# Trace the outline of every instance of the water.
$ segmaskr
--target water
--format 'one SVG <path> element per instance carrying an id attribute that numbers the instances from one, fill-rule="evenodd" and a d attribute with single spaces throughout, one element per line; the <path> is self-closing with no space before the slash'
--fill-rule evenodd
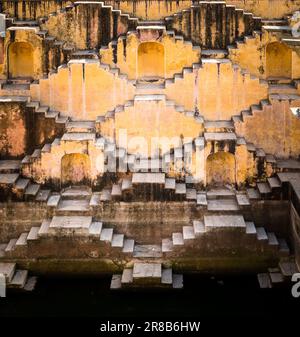
<path id="1" fill-rule="evenodd" d="M 15 293 L 9 292 L 7 299 L 0 299 L 0 317 L 68 317 L 117 318 L 123 319 L 152 317 L 169 318 L 187 318 L 191 317 L 208 318 L 232 318 L 259 317 L 266 318 L 288 316 L 292 316 L 299 312 L 300 306 L 300 299 L 294 299 L 291 295 L 290 288 L 282 288 L 263 290 L 259 289 L 255 276 L 221 277 L 214 279 L 192 275 L 184 275 L 184 282 L 185 289 L 177 291 L 123 291 L 114 292 L 109 290 L 110 278 L 94 279 L 63 279 L 59 278 L 49 279 L 39 279 L 36 290 L 32 293 Z"/>

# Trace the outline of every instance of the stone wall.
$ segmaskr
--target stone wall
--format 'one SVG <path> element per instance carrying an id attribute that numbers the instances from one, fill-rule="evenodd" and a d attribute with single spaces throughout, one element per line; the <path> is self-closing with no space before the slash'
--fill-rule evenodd
<path id="1" fill-rule="evenodd" d="M 278 157 L 297 157 L 300 150 L 300 119 L 291 112 L 290 108 L 299 106 L 300 102 L 299 100 L 290 101 L 287 99 L 271 99 L 271 104 L 263 106 L 263 110 L 253 111 L 253 115 L 245 118 L 244 122 L 235 123 L 236 128 L 236 132 L 239 136 L 243 136 L 247 141 L 252 143 L 256 146 L 263 148 L 265 152 L 275 155 Z"/>
<path id="2" fill-rule="evenodd" d="M 116 233 L 124 234 L 129 238 L 135 239 L 137 243 L 159 244 L 163 238 L 167 238 L 171 237 L 173 232 L 177 232 L 182 231 L 182 226 L 191 225 L 191 219 L 201 220 L 207 212 L 202 208 L 197 206 L 192 202 L 107 202 L 100 205 L 91 212 L 93 218 L 103 222 L 105 227 L 110 227 L 115 229 Z M 0 236 L 3 243 L 12 238 L 18 237 L 23 231 L 29 231 L 31 227 L 40 225 L 43 219 L 47 216 L 51 218 L 55 214 L 42 203 L 18 202 L 11 202 L 7 203 L 0 203 Z M 245 221 L 251 221 L 252 217 L 257 227 L 264 226 L 269 231 L 274 231 L 279 237 L 283 237 L 290 231 L 288 214 L 289 212 L 288 201 L 284 202 L 276 200 L 272 201 L 260 201 L 253 205 L 250 210 L 244 212 Z"/>
<path id="3" fill-rule="evenodd" d="M 30 127 L 30 122 L 29 117 L 26 112 L 26 102 L 6 102 L 2 100 L 0 102 L 0 153 L 1 157 L 14 158 L 22 157 L 26 151 L 30 148 L 30 143 L 29 136 L 28 132 Z"/>

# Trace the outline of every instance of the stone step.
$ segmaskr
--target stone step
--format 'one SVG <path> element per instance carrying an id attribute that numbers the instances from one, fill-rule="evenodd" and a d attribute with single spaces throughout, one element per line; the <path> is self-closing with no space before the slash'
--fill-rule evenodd
<path id="1" fill-rule="evenodd" d="M 126 178 L 122 180 L 121 190 L 124 191 L 131 190 L 132 188 L 132 180 L 130 178 Z"/>
<path id="2" fill-rule="evenodd" d="M 159 263 L 147 263 L 135 262 L 133 268 L 133 281 L 136 282 L 152 282 L 159 283 L 161 282 L 162 272 L 162 265 Z"/>
<path id="3" fill-rule="evenodd" d="M 95 221 L 93 222 L 92 222 L 89 228 L 89 235 L 96 236 L 100 238 L 100 236 L 103 224 L 101 223 L 103 222 Z"/>
<path id="4" fill-rule="evenodd" d="M 214 200 L 208 200 L 208 202 L 207 209 L 210 211 L 239 211 L 239 205 L 238 205 L 236 200 L 230 199 L 218 199 Z"/>
<path id="5" fill-rule="evenodd" d="M 6 279 L 7 284 L 8 283 L 11 282 L 12 279 L 15 273 L 16 269 L 16 265 L 15 263 L 5 262 L 0 262 L 0 274 L 4 274 Z"/>
<path id="6" fill-rule="evenodd" d="M 284 277 L 290 277 L 294 274 L 299 272 L 297 266 L 295 262 L 295 260 L 280 260 L 279 265 L 280 270 Z"/>
<path id="7" fill-rule="evenodd" d="M 196 236 L 200 235 L 205 232 L 205 226 L 203 221 L 194 220 L 193 222 L 193 226 L 195 235 Z"/>
<path id="8" fill-rule="evenodd" d="M 123 271 L 121 278 L 121 283 L 124 284 L 129 284 L 133 282 L 133 269 L 129 269 L 125 268 Z"/>
<path id="9" fill-rule="evenodd" d="M 187 189 L 186 188 L 186 184 L 184 183 L 176 183 L 175 188 L 175 194 L 182 195 L 182 194 L 186 194 Z"/>
<path id="10" fill-rule="evenodd" d="M 272 177 L 267 179 L 270 187 L 272 189 L 279 188 L 281 187 L 281 183 L 279 179 L 276 177 Z"/>
<path id="11" fill-rule="evenodd" d="M 280 273 L 282 272 L 270 272 L 269 275 L 272 285 L 276 285 L 284 282 L 284 276 Z"/>
<path id="12" fill-rule="evenodd" d="M 47 207 L 55 208 L 57 207 L 59 203 L 61 198 L 60 194 L 51 194 L 49 198 L 48 199 L 47 203 Z"/>
<path id="13" fill-rule="evenodd" d="M 184 240 L 188 240 L 195 239 L 195 235 L 194 228 L 193 226 L 183 226 L 183 238 Z"/>
<path id="14" fill-rule="evenodd" d="M 25 233 L 21 233 L 15 244 L 15 247 L 24 246 L 28 245 L 27 244 L 27 238 L 28 234 L 27 232 Z"/>
<path id="15" fill-rule="evenodd" d="M 102 202 L 110 201 L 111 199 L 111 191 L 107 189 L 105 189 L 101 191 L 100 200 Z"/>
<path id="16" fill-rule="evenodd" d="M 163 239 L 162 242 L 162 253 L 171 252 L 173 249 L 173 242 L 172 240 L 167 238 L 168 239 Z"/>
<path id="17" fill-rule="evenodd" d="M 16 270 L 16 271 L 10 283 L 9 282 L 9 287 L 14 288 L 22 288 L 25 286 L 27 279 L 28 275 L 28 271 L 26 270 Z"/>
<path id="18" fill-rule="evenodd" d="M 247 188 L 247 194 L 249 199 L 252 200 L 258 200 L 260 199 L 260 195 L 258 190 L 254 188 Z"/>
<path id="19" fill-rule="evenodd" d="M 133 257 L 138 258 L 158 258 L 162 257 L 162 249 L 160 245 L 144 245 L 136 244 L 134 248 L 133 255 Z"/>
<path id="20" fill-rule="evenodd" d="M 161 278 L 161 283 L 164 284 L 168 285 L 172 285 L 173 281 L 173 277 L 172 268 L 164 268 L 162 269 Z"/>
<path id="21" fill-rule="evenodd" d="M 100 202 L 101 194 L 98 192 L 96 192 L 92 194 L 91 198 L 89 203 L 90 207 L 97 207 L 99 206 L 101 201 Z"/>
<path id="22" fill-rule="evenodd" d="M 68 200 L 60 200 L 60 201 L 57 208 L 59 212 L 60 211 L 64 211 L 81 212 L 88 212 L 90 209 L 89 200 L 80 200 L 74 199 L 76 200 L 72 200 L 66 199 Z"/>
<path id="23" fill-rule="evenodd" d="M 263 182 L 259 183 L 257 183 L 257 187 L 260 194 L 263 195 L 270 194 L 272 192 L 270 187 L 267 183 Z"/>
<path id="24" fill-rule="evenodd" d="M 235 133 L 233 132 L 205 132 L 204 134 L 204 138 L 207 142 L 218 141 L 218 142 L 225 141 L 236 141 L 237 139 L 237 137 Z"/>
<path id="25" fill-rule="evenodd" d="M 25 193 L 25 197 L 32 198 L 36 198 L 37 195 L 40 189 L 40 185 L 38 184 L 29 184 L 29 185 L 26 189 L 24 195 Z"/>
<path id="26" fill-rule="evenodd" d="M 197 194 L 196 189 L 192 188 L 187 188 L 186 191 L 186 199 L 189 200 L 197 200 Z"/>
<path id="27" fill-rule="evenodd" d="M 272 285 L 271 280 L 268 273 L 261 273 L 257 275 L 257 280 L 258 278 L 259 285 L 261 289 L 265 289 L 272 288 Z"/>
<path id="28" fill-rule="evenodd" d="M 71 133 L 74 132 L 81 132 L 94 133 L 95 131 L 95 122 L 93 121 L 68 121 L 66 124 L 66 130 Z"/>
<path id="29" fill-rule="evenodd" d="M 234 130 L 234 126 L 233 122 L 229 120 L 230 121 L 205 121 L 204 124 L 205 131 L 210 133 L 217 132 L 231 131 Z"/>
<path id="30" fill-rule="evenodd" d="M 7 245 L 5 249 L 5 253 L 8 253 L 14 250 L 15 249 L 15 245 L 17 241 L 17 239 L 13 238 L 15 239 L 11 239 Z"/>
<path id="31" fill-rule="evenodd" d="M 236 196 L 236 198 L 238 205 L 242 207 L 249 206 L 251 205 L 248 197 L 247 194 L 237 193 Z"/>
<path id="32" fill-rule="evenodd" d="M 135 242 L 133 241 L 135 240 L 129 239 L 125 239 L 124 242 L 123 248 L 122 252 L 125 253 L 133 253 L 134 249 Z"/>
<path id="33" fill-rule="evenodd" d="M 14 188 L 18 191 L 22 191 L 22 192 L 26 190 L 28 188 L 30 181 L 30 179 L 20 178 L 16 181 Z"/>
<path id="34" fill-rule="evenodd" d="M 182 289 L 183 287 L 183 275 L 181 274 L 173 274 L 173 280 L 172 285 L 173 289 Z"/>
<path id="35" fill-rule="evenodd" d="M 251 234 L 256 235 L 257 235 L 257 232 L 254 222 L 245 222 L 246 224 L 246 234 L 253 235 Z"/>
<path id="36" fill-rule="evenodd" d="M 110 242 L 110 243 L 112 242 L 113 234 L 113 228 L 103 228 L 100 235 L 100 241 Z"/>
<path id="37" fill-rule="evenodd" d="M 122 195 L 122 190 L 120 185 L 118 184 L 113 184 L 112 188 L 111 195 L 113 198 L 121 197 Z"/>
<path id="38" fill-rule="evenodd" d="M 124 234 L 113 234 L 111 245 L 112 247 L 123 248 L 124 242 Z"/>
<path id="39" fill-rule="evenodd" d="M 245 228 L 246 230 L 246 224 L 242 215 L 206 215 L 205 214 L 204 219 L 205 228 L 209 230 L 223 228 Z"/>
<path id="40" fill-rule="evenodd" d="M 1 173 L 0 176 L 0 186 L 1 184 L 6 185 L 14 185 L 18 179 L 19 178 L 19 174 L 17 173 Z"/>
<path id="41" fill-rule="evenodd" d="M 33 241 L 38 239 L 38 235 L 40 228 L 41 227 L 32 227 L 29 232 L 27 237 L 27 241 Z"/>
<path id="42" fill-rule="evenodd" d="M 66 233 L 67 234 L 73 234 L 75 230 L 76 234 L 87 235 L 89 234 L 89 228 L 91 225 L 92 221 L 92 217 L 90 216 L 54 216 L 51 220 L 51 222 L 48 229 L 48 233 L 51 234 L 58 234 L 62 232 Z"/>
<path id="43" fill-rule="evenodd" d="M 166 178 L 165 183 L 165 189 L 174 190 L 175 190 L 176 184 L 176 180 L 173 178 Z"/>
<path id="44" fill-rule="evenodd" d="M 41 237 L 46 236 L 48 233 L 48 231 L 51 221 L 50 219 L 44 219 L 40 227 L 38 232 L 38 236 Z"/>
<path id="45" fill-rule="evenodd" d="M 235 193 L 233 190 L 222 188 L 218 189 L 212 189 L 208 191 L 207 191 L 206 195 L 208 200 L 219 199 L 234 199 L 235 197 Z"/>
<path id="46" fill-rule="evenodd" d="M 19 160 L 0 160 L 0 173 L 18 173 L 20 169 L 21 165 L 21 161 Z"/>
<path id="47" fill-rule="evenodd" d="M 67 188 L 62 191 L 61 195 L 63 199 L 69 199 L 73 200 L 78 199 L 89 200 L 91 196 L 92 192 L 90 187 L 82 186 L 75 186 L 73 187 Z"/>
<path id="48" fill-rule="evenodd" d="M 269 94 L 277 93 L 286 94 L 296 94 L 298 93 L 297 89 L 294 85 L 290 84 L 269 84 L 268 89 Z"/>
<path id="49" fill-rule="evenodd" d="M 285 239 L 281 238 L 278 239 L 279 245 L 279 251 L 281 255 L 285 256 L 289 256 L 290 254 L 290 249 Z"/>
<path id="50" fill-rule="evenodd" d="M 112 277 L 110 287 L 111 290 L 118 290 L 122 288 L 122 284 L 121 279 L 122 279 L 122 275 L 118 274 L 114 274 Z"/>
<path id="51" fill-rule="evenodd" d="M 257 240 L 262 241 L 268 241 L 268 239 L 269 239 L 267 234 L 264 228 L 265 227 L 258 227 L 256 228 L 257 234 Z"/>
<path id="52" fill-rule="evenodd" d="M 268 244 L 272 246 L 279 246 L 279 243 L 275 234 L 276 233 L 270 232 L 267 233 L 268 239 Z"/>
<path id="53" fill-rule="evenodd" d="M 163 173 L 133 173 L 132 182 L 134 184 L 165 184 L 165 174 Z"/>
<path id="54" fill-rule="evenodd" d="M 203 206 L 207 206 L 208 204 L 206 193 L 197 193 L 197 205 Z"/>
<path id="55" fill-rule="evenodd" d="M 173 233 L 172 236 L 172 240 L 173 246 L 180 246 L 184 245 L 184 243 L 183 234 L 179 232 L 177 233 Z"/>
<path id="56" fill-rule="evenodd" d="M 33 276 L 29 277 L 28 277 L 23 289 L 30 292 L 34 290 L 37 282 L 37 277 Z"/>
<path id="57" fill-rule="evenodd" d="M 47 202 L 48 199 L 51 193 L 51 190 L 47 189 L 40 189 L 36 196 L 36 199 L 35 200 L 39 202 Z"/>

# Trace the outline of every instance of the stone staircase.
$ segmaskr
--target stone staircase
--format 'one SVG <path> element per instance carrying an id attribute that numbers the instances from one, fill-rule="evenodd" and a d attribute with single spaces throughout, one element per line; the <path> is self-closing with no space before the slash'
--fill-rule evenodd
<path id="1" fill-rule="evenodd" d="M 163 267 L 161 263 L 154 263 L 136 262 L 133 264 L 133 268 L 125 268 L 122 274 L 113 274 L 111 282 L 110 289 L 113 290 L 135 289 L 140 288 L 144 289 L 147 288 L 178 289 L 183 289 L 183 276 L 180 274 L 174 274 L 171 268 L 167 268 Z"/>
<path id="2" fill-rule="evenodd" d="M 192 5 L 189 9 L 183 10 L 170 16 L 165 18 L 166 25 L 167 29 L 174 29 L 176 33 L 183 34 L 184 38 L 192 41 L 203 49 L 225 49 L 227 45 L 235 42 L 235 40 L 251 34 L 256 30 L 260 30 L 262 24 L 260 17 L 256 17 L 251 13 L 247 12 L 232 5 L 228 5 L 222 1 L 216 1 L 212 2 L 206 1 L 201 1 Z M 224 34 L 213 38 L 209 35 L 213 30 L 227 32 Z M 205 27 L 209 27 L 209 30 L 202 34 L 198 33 Z M 213 22 L 210 20 L 211 16 L 218 18 Z"/>
<path id="3" fill-rule="evenodd" d="M 254 223 L 250 221 L 245 221 L 241 214 L 229 215 L 215 215 L 218 213 L 212 212 L 211 215 L 204 215 L 203 220 L 193 220 L 192 226 L 184 226 L 181 232 L 173 233 L 171 238 L 166 238 L 162 240 L 162 252 L 164 257 L 170 258 L 179 254 L 185 254 L 192 255 L 196 253 L 204 257 L 209 257 L 212 251 L 222 251 L 225 256 L 228 254 L 228 247 L 222 247 L 222 243 L 216 240 L 213 248 L 209 243 L 210 238 L 222 235 L 224 241 L 229 240 L 231 241 L 232 254 L 239 254 L 240 258 L 246 252 L 252 251 L 253 254 L 271 254 L 275 258 L 290 256 L 290 251 L 284 238 L 279 238 L 272 232 L 267 232 L 264 227 L 256 227 Z"/>
<path id="4" fill-rule="evenodd" d="M 291 279 L 294 274 L 300 271 L 297 265 L 293 256 L 281 258 L 279 262 L 278 267 L 273 268 L 269 268 L 266 273 L 259 273 L 257 276 L 258 281 L 261 289 L 275 288 L 281 286 L 291 283 Z"/>
<path id="5" fill-rule="evenodd" d="M 17 200 L 33 201 L 42 202 L 47 202 L 49 196 L 51 191 L 47 189 L 42 188 L 41 185 L 36 183 L 29 179 L 22 176 L 20 171 L 21 167 L 21 160 L 0 160 L 0 181 L 1 199 L 5 200 L 7 197 Z"/>
<path id="6" fill-rule="evenodd" d="M 1 244 L 1 257 L 8 259 L 31 258 L 65 258 L 77 256 L 79 258 L 93 258 L 114 256 L 122 256 L 125 258 L 133 254 L 135 244 L 134 240 L 126 238 L 123 234 L 115 233 L 114 228 L 104 227 L 102 222 L 95 220 L 90 216 L 80 216 L 54 216 L 50 219 L 44 219 L 40 227 L 36 226 L 32 227 L 29 232 L 22 232 L 18 238 L 11 239 L 8 243 Z M 77 241 L 76 252 L 72 248 L 74 240 Z M 78 249 L 79 245 L 82 248 Z"/>
<path id="7" fill-rule="evenodd" d="M 37 279 L 37 278 L 33 276 L 29 276 L 28 272 L 27 270 L 17 269 L 17 267 L 16 263 L 4 262 L 0 262 L 0 274 L 4 275 L 7 289 L 21 290 L 26 291 L 33 291 L 36 285 Z M 0 249 L 0 255 L 2 258 L 2 252 Z"/>

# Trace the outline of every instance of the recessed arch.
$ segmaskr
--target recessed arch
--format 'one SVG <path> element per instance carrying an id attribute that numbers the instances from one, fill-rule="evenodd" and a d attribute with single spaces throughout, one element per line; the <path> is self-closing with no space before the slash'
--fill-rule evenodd
<path id="1" fill-rule="evenodd" d="M 155 42 L 144 42 L 139 45 L 138 50 L 138 78 L 143 79 L 150 79 L 165 78 L 165 54 L 164 47 L 161 43 Z"/>
<path id="2" fill-rule="evenodd" d="M 267 45 L 266 50 L 266 60 L 267 78 L 290 78 L 292 75 L 292 53 L 291 49 L 282 43 L 278 42 L 272 42 Z"/>
<path id="3" fill-rule="evenodd" d="M 236 184 L 235 163 L 235 158 L 232 153 L 220 151 L 216 153 L 211 154 L 207 157 L 206 164 L 206 175 L 207 175 L 206 179 L 207 185 L 218 185 L 220 186 L 226 184 Z"/>
<path id="4" fill-rule="evenodd" d="M 91 165 L 89 156 L 87 154 L 73 153 L 71 154 L 67 154 L 62 157 L 61 162 L 61 182 L 62 186 L 65 186 L 73 184 L 77 185 L 82 184 L 89 185 L 91 176 Z"/>
<path id="5" fill-rule="evenodd" d="M 20 78 L 24 77 L 33 78 L 34 76 L 34 58 L 33 56 L 34 52 L 34 48 L 30 43 L 26 42 L 14 42 L 9 45 L 8 52 L 8 69 L 10 78 Z"/>

